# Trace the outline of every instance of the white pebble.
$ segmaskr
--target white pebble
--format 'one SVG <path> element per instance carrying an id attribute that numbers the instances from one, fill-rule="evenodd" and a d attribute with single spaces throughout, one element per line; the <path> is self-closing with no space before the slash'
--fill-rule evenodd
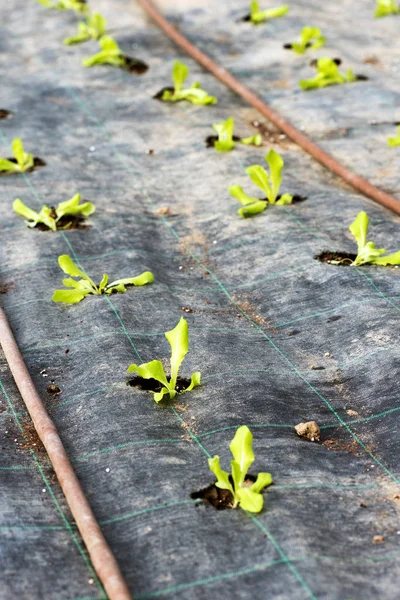
<path id="1" fill-rule="evenodd" d="M 94 152 L 96 148 L 95 146 L 90 146 L 89 149 L 90 152 Z"/>
<path id="2" fill-rule="evenodd" d="M 105 470 L 107 473 L 110 472 L 110 468 L 106 468 Z"/>

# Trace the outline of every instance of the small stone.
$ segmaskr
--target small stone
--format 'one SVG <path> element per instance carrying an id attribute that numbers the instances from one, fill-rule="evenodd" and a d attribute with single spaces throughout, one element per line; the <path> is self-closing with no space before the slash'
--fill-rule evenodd
<path id="1" fill-rule="evenodd" d="M 218 243 L 217 242 L 215 239 L 213 242 L 214 245 Z"/>
<path id="2" fill-rule="evenodd" d="M 179 270 L 182 270 L 183 268 L 183 266 L 179 266 Z"/>
<path id="3" fill-rule="evenodd" d="M 324 355 L 324 357 L 328 358 L 329 356 L 330 358 L 330 353 L 329 352 L 325 352 Z"/>
<path id="4" fill-rule="evenodd" d="M 106 468 L 105 470 L 107 474 L 108 473 L 110 472 L 110 468 Z"/>
<path id="5" fill-rule="evenodd" d="M 195 311 L 192 308 L 188 307 L 182 307 L 181 310 L 187 313 L 192 313 Z"/>
<path id="6" fill-rule="evenodd" d="M 47 387 L 47 392 L 52 394 L 57 395 L 61 393 L 61 389 L 57 386 L 53 384 L 52 384 Z"/>
<path id="7" fill-rule="evenodd" d="M 360 507 L 363 508 L 367 508 L 367 506 L 364 502 L 360 502 Z"/>
<path id="8" fill-rule="evenodd" d="M 44 370 L 40 371 L 40 374 L 44 377 L 48 377 L 48 374 L 46 369 L 42 369 Z"/>
<path id="9" fill-rule="evenodd" d="M 170 210 L 169 207 L 162 207 L 158 209 L 157 209 L 156 213 L 159 215 L 163 215 L 165 216 L 170 214 Z"/>
<path id="10" fill-rule="evenodd" d="M 315 421 L 308 421 L 310 422 L 300 423 L 295 426 L 295 430 L 297 434 L 301 437 L 308 439 L 311 441 L 320 441 L 320 429 L 318 425 Z"/>
<path id="11" fill-rule="evenodd" d="M 379 544 L 384 542 L 384 537 L 381 535 L 375 535 L 373 538 L 373 543 L 375 544 Z"/>
<path id="12" fill-rule="evenodd" d="M 154 149 L 146 149 L 146 154 L 149 155 L 153 155 L 154 153 Z"/>
<path id="13" fill-rule="evenodd" d="M 259 121 L 255 120 L 252 122 L 252 125 L 255 127 L 259 127 L 260 125 Z"/>
<path id="14" fill-rule="evenodd" d="M 94 583 L 94 579 L 89 579 L 88 581 L 89 585 L 93 585 Z"/>
<path id="15" fill-rule="evenodd" d="M 96 148 L 94 147 L 96 146 L 90 146 L 89 149 L 90 152 L 94 152 Z"/>
<path id="16" fill-rule="evenodd" d="M 46 491 L 46 490 L 44 487 L 42 490 L 42 493 L 45 493 Z"/>

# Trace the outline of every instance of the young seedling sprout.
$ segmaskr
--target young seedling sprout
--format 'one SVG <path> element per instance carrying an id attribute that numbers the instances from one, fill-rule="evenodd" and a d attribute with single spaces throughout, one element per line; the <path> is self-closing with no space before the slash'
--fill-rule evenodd
<path id="1" fill-rule="evenodd" d="M 53 293 L 52 301 L 70 304 L 78 303 L 88 295 L 112 294 L 117 292 L 124 293 L 127 286 L 142 286 L 154 281 L 154 277 L 152 273 L 147 271 L 136 277 L 121 279 L 108 283 L 108 275 L 104 274 L 98 287 L 87 274 L 77 267 L 71 258 L 67 255 L 61 255 L 58 259 L 58 263 L 63 272 L 71 276 L 70 278 L 63 279 L 62 283 L 67 288 L 73 288 L 57 290 Z M 72 277 L 79 278 L 78 281 Z"/>
<path id="2" fill-rule="evenodd" d="M 67 229 L 71 226 L 72 222 L 62 218 L 76 215 L 85 217 L 90 215 L 95 211 L 95 207 L 93 203 L 89 202 L 80 203 L 80 194 L 78 193 L 69 200 L 60 203 L 55 207 L 49 207 L 44 204 L 39 212 L 37 212 L 27 206 L 19 199 L 14 200 L 13 205 L 14 212 L 27 219 L 27 226 L 33 228 L 39 224 L 43 224 L 53 231 L 60 229 Z"/>
<path id="3" fill-rule="evenodd" d="M 121 68 L 126 68 L 126 58 L 125 56 L 119 47 L 117 42 L 110 36 L 104 36 L 98 41 L 102 50 L 96 54 L 83 60 L 83 65 L 86 67 L 90 67 L 105 64 Z"/>
<path id="4" fill-rule="evenodd" d="M 247 426 L 241 426 L 237 430 L 235 435 L 230 445 L 230 449 L 233 456 L 233 460 L 231 460 L 231 475 L 227 472 L 222 470 L 220 464 L 220 459 L 218 455 L 208 460 L 209 468 L 213 472 L 217 479 L 216 486 L 221 489 L 229 490 L 233 498 L 232 509 L 240 506 L 243 510 L 255 513 L 261 512 L 264 501 L 261 491 L 267 486 L 272 485 L 272 477 L 270 473 L 259 472 L 256 481 L 252 483 L 246 477 L 249 468 L 254 461 L 254 453 L 252 447 L 252 442 L 253 436 Z"/>
<path id="5" fill-rule="evenodd" d="M 98 40 L 106 34 L 106 19 L 99 13 L 95 13 L 87 16 L 86 22 L 82 21 L 78 22 L 78 31 L 77 35 L 65 38 L 63 44 L 70 45 L 81 43 L 91 39 Z"/>
<path id="6" fill-rule="evenodd" d="M 395 253 L 383 256 L 386 251 L 384 248 L 380 249 L 375 248 L 374 242 L 367 242 L 367 238 L 369 219 L 367 214 L 363 211 L 358 213 L 358 214 L 354 222 L 350 225 L 349 229 L 355 238 L 357 243 L 358 249 L 357 258 L 350 264 L 353 266 L 357 266 L 365 264 L 388 265 L 400 265 L 400 251 L 395 252 Z"/>
<path id="7" fill-rule="evenodd" d="M 254 24 L 259 24 L 270 19 L 280 17 L 288 13 L 289 7 L 285 5 L 278 7 L 264 10 L 260 10 L 259 1 L 253 0 L 250 4 L 250 12 L 248 20 Z"/>
<path id="8" fill-rule="evenodd" d="M 326 38 L 322 34 L 320 28 L 307 26 L 302 29 L 302 31 L 299 40 L 285 46 L 289 49 L 292 49 L 295 53 L 300 54 L 304 54 L 307 49 L 313 50 L 321 47 L 326 43 Z"/>
<path id="9" fill-rule="evenodd" d="M 265 157 L 264 157 L 270 168 L 269 175 L 264 168 L 258 165 L 249 166 L 246 171 L 250 178 L 266 195 L 266 199 L 260 199 L 248 196 L 239 185 L 234 185 L 229 187 L 230 194 L 238 200 L 244 206 L 238 210 L 238 214 L 243 217 L 248 217 L 262 212 L 267 208 L 268 203 L 280 205 L 291 204 L 293 196 L 289 194 L 284 194 L 278 197 L 282 177 L 281 176 L 284 162 L 282 158 L 275 150 L 271 149 Z"/>
<path id="10" fill-rule="evenodd" d="M 188 88 L 184 88 L 182 87 L 189 74 L 189 68 L 184 64 L 175 60 L 172 72 L 172 77 L 174 84 L 174 90 L 164 89 L 161 96 L 161 100 L 167 102 L 180 102 L 178 101 L 186 100 L 194 104 L 202 105 L 217 104 L 217 98 L 209 95 L 206 91 L 202 89 L 199 82 L 195 82 Z"/>
<path id="11" fill-rule="evenodd" d="M 394 0 L 377 0 L 376 5 L 374 16 L 376 18 L 393 15 L 400 14 L 400 8 Z"/>
<path id="12" fill-rule="evenodd" d="M 72 10 L 79 13 L 84 14 L 89 14 L 89 8 L 85 0 L 37 0 L 40 4 L 48 8 L 59 10 Z"/>
<path id="13" fill-rule="evenodd" d="M 400 144 L 400 125 L 398 126 L 397 127 L 397 136 L 395 137 L 389 137 L 387 141 L 388 141 L 388 145 L 391 147 L 399 146 Z"/>
<path id="14" fill-rule="evenodd" d="M 165 395 L 169 395 L 169 399 L 173 399 L 177 393 L 184 393 L 192 390 L 195 386 L 199 386 L 201 381 L 201 372 L 192 373 L 190 385 L 185 389 L 179 392 L 176 388 L 179 369 L 188 351 L 189 343 L 189 334 L 187 321 L 182 317 L 174 329 L 165 333 L 165 335 L 171 347 L 170 372 L 170 380 L 166 376 L 163 365 L 158 359 L 141 365 L 131 364 L 128 369 L 128 372 L 136 372 L 141 377 L 145 379 L 154 379 L 163 385 L 160 392 L 154 392 L 154 399 L 157 403 L 161 401 Z"/>
<path id="15" fill-rule="evenodd" d="M 230 116 L 227 120 L 220 123 L 213 124 L 213 127 L 219 137 L 214 143 L 214 147 L 217 151 L 224 152 L 232 150 L 235 146 L 235 142 L 237 141 L 242 144 L 260 146 L 262 143 L 262 136 L 259 134 L 245 138 L 237 138 L 233 136 L 234 128 L 234 119 Z"/>
<path id="16" fill-rule="evenodd" d="M 25 152 L 23 146 L 22 142 L 20 138 L 15 138 L 12 143 L 12 149 L 16 162 L 6 159 L 0 157 L 0 172 L 10 172 L 8 173 L 17 172 L 25 172 L 34 167 L 34 159 L 33 155 Z"/>
<path id="17" fill-rule="evenodd" d="M 306 80 L 300 80 L 299 84 L 302 89 L 306 91 L 349 82 L 353 82 L 357 80 L 357 78 L 353 73 L 352 69 L 348 69 L 345 74 L 340 73 L 338 66 L 334 60 L 329 58 L 321 58 L 316 61 L 317 75 L 313 78 Z"/>

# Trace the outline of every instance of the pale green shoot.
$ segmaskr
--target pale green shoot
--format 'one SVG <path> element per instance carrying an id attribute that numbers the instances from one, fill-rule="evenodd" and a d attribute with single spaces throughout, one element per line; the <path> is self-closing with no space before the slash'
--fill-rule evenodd
<path id="1" fill-rule="evenodd" d="M 16 162 L 6 159 L 0 157 L 0 172 L 24 172 L 30 170 L 34 165 L 34 159 L 33 155 L 26 153 L 24 150 L 22 142 L 20 138 L 14 138 L 12 145 L 12 149 Z"/>
<path id="2" fill-rule="evenodd" d="M 304 54 L 307 49 L 317 49 L 323 46 L 326 42 L 326 38 L 322 34 L 320 28 L 307 26 L 302 29 L 302 31 L 299 40 L 292 43 L 291 48 L 295 53 L 300 54 Z"/>
<path id="3" fill-rule="evenodd" d="M 278 7 L 264 10 L 260 10 L 259 1 L 253 0 L 250 4 L 250 16 L 249 20 L 254 24 L 259 24 L 267 20 L 283 16 L 288 13 L 289 7 L 285 5 Z"/>
<path id="4" fill-rule="evenodd" d="M 90 39 L 97 40 L 106 34 L 106 19 L 99 13 L 95 13 L 87 16 L 86 22 L 82 21 L 78 23 L 78 33 L 74 36 L 65 38 L 63 42 L 64 44 L 69 45 L 81 43 Z"/>
<path id="5" fill-rule="evenodd" d="M 202 89 L 200 83 L 194 82 L 190 88 L 183 88 L 183 85 L 189 73 L 189 68 L 185 64 L 175 61 L 173 66 L 172 77 L 174 84 L 174 89 L 173 91 L 165 89 L 161 97 L 161 101 L 172 102 L 178 102 L 184 100 L 186 100 L 194 104 L 202 105 L 217 104 L 217 98 L 209 95 L 206 91 Z"/>
<path id="6" fill-rule="evenodd" d="M 128 369 L 128 372 L 136 372 L 141 377 L 145 379 L 155 379 L 163 386 L 160 392 L 154 392 L 154 399 L 158 404 L 167 393 L 171 400 L 175 397 L 177 393 L 184 393 L 192 390 L 195 386 L 199 386 L 201 381 L 201 372 L 194 372 L 191 377 L 191 383 L 187 388 L 179 392 L 176 388 L 179 370 L 182 363 L 188 351 L 189 343 L 189 334 L 187 322 L 182 316 L 176 327 L 172 330 L 164 333 L 171 347 L 170 371 L 171 371 L 169 382 L 165 373 L 163 365 L 158 359 L 141 365 L 131 364 Z"/>
<path id="7" fill-rule="evenodd" d="M 105 273 L 98 287 L 91 278 L 83 271 L 77 267 L 71 258 L 67 255 L 61 255 L 58 259 L 58 263 L 63 272 L 72 277 L 70 278 L 63 279 L 62 283 L 67 288 L 73 288 L 57 290 L 53 293 L 52 301 L 70 304 L 78 303 L 89 294 L 97 295 L 106 294 L 108 295 L 117 292 L 123 293 L 126 292 L 126 286 L 142 286 L 154 281 L 154 277 L 152 273 L 147 271 L 136 277 L 121 279 L 108 283 L 108 275 Z M 72 278 L 82 278 L 77 280 Z"/>
<path id="8" fill-rule="evenodd" d="M 352 69 L 348 69 L 345 74 L 340 73 L 338 66 L 333 59 L 327 58 L 321 58 L 316 61 L 317 74 L 315 77 L 307 80 L 300 80 L 299 84 L 302 89 L 306 91 L 314 89 L 326 87 L 327 86 L 341 84 L 349 82 L 353 82 L 357 80 L 357 78 L 353 73 Z"/>
<path id="9" fill-rule="evenodd" d="M 82 0 L 37 0 L 40 4 L 48 8 L 59 10 L 72 10 L 79 13 L 84 14 L 89 14 L 89 8 L 86 2 Z"/>
<path id="10" fill-rule="evenodd" d="M 388 141 L 388 145 L 391 147 L 399 146 L 400 144 L 400 125 L 398 126 L 397 127 L 397 136 L 395 137 L 389 137 L 387 141 Z"/>
<path id="11" fill-rule="evenodd" d="M 252 442 L 253 436 L 247 426 L 241 426 L 237 430 L 235 435 L 230 445 L 230 449 L 234 459 L 231 462 L 231 478 L 228 472 L 221 470 L 220 461 L 218 454 L 208 460 L 209 468 L 217 478 L 216 486 L 221 489 L 225 489 L 230 491 L 233 497 L 233 503 L 232 508 L 239 506 L 246 511 L 257 513 L 262 510 L 264 500 L 261 492 L 267 486 L 272 485 L 272 477 L 270 473 L 259 472 L 256 481 L 253 483 L 246 481 L 246 476 L 249 468 L 254 461 L 254 455 L 252 447 Z"/>
<path id="12" fill-rule="evenodd" d="M 89 216 L 95 211 L 95 207 L 93 203 L 87 202 L 80 204 L 80 194 L 76 194 L 69 200 L 60 203 L 55 207 L 50 207 L 43 205 L 39 213 L 28 207 L 19 199 L 14 200 L 13 204 L 13 208 L 16 213 L 28 220 L 26 223 L 28 227 L 34 228 L 41 223 L 45 225 L 50 229 L 54 231 L 58 228 L 67 229 L 72 223 L 66 223 L 61 226 L 60 219 L 65 216 L 70 215 L 76 215 Z"/>
<path id="13" fill-rule="evenodd" d="M 352 266 L 357 266 L 365 264 L 390 265 L 400 265 L 400 251 L 392 254 L 383 256 L 386 251 L 384 248 L 380 249 L 375 248 L 374 242 L 367 242 L 367 238 L 369 219 L 367 214 L 363 211 L 358 213 L 358 214 L 354 222 L 350 225 L 349 229 L 355 238 L 358 246 L 358 251 L 356 259 L 353 261 Z"/>
<path id="14" fill-rule="evenodd" d="M 85 67 L 89 67 L 106 64 L 121 68 L 126 68 L 126 58 L 115 40 L 110 36 L 104 36 L 100 38 L 99 43 L 102 50 L 98 53 L 90 57 L 88 57 L 83 60 L 83 64 Z"/>
<path id="15" fill-rule="evenodd" d="M 376 18 L 378 18 L 386 16 L 395 15 L 400 13 L 400 7 L 396 4 L 395 0 L 377 0 L 374 16 Z"/>
<path id="16" fill-rule="evenodd" d="M 248 217 L 263 212 L 269 204 L 283 205 L 291 203 L 293 198 L 290 194 L 282 194 L 278 200 L 279 191 L 281 184 L 282 177 L 281 175 L 284 164 L 282 157 L 272 148 L 264 158 L 271 169 L 269 175 L 264 168 L 258 165 L 253 165 L 247 168 L 246 171 L 250 178 L 266 195 L 266 200 L 261 200 L 247 195 L 240 186 L 236 185 L 230 186 L 229 190 L 232 196 L 236 198 L 244 207 L 238 210 L 238 214 L 243 217 Z"/>
<path id="17" fill-rule="evenodd" d="M 231 117 L 223 122 L 212 125 L 218 136 L 218 140 L 214 142 L 214 147 L 217 151 L 224 152 L 232 150 L 235 146 L 235 142 L 233 138 L 234 126 L 234 119 Z M 247 145 L 253 145 L 260 146 L 262 143 L 262 138 L 260 134 L 255 135 L 250 137 L 237 139 L 238 142 Z"/>

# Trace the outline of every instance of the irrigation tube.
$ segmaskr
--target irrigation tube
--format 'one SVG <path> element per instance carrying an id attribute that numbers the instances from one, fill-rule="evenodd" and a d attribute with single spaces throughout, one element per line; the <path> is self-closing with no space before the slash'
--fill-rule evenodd
<path id="1" fill-rule="evenodd" d="M 224 84 L 240 96 L 257 110 L 299 146 L 332 172 L 338 175 L 354 188 L 373 200 L 400 215 L 400 201 L 393 196 L 376 187 L 369 182 L 346 167 L 331 156 L 269 106 L 258 96 L 244 85 L 229 72 L 196 47 L 171 24 L 155 7 L 149 0 L 136 0 L 146 12 L 167 35 L 171 39 L 203 67 L 208 70 Z"/>
<path id="2" fill-rule="evenodd" d="M 110 600 L 133 600 L 121 573 L 118 565 L 106 541 L 74 471 L 55 426 L 48 414 L 38 394 L 26 367 L 9 325 L 4 311 L 0 308 L 0 343 L 15 381 L 31 417 L 37 432 L 47 452 L 73 516 L 87 549 L 94 568 Z"/>

